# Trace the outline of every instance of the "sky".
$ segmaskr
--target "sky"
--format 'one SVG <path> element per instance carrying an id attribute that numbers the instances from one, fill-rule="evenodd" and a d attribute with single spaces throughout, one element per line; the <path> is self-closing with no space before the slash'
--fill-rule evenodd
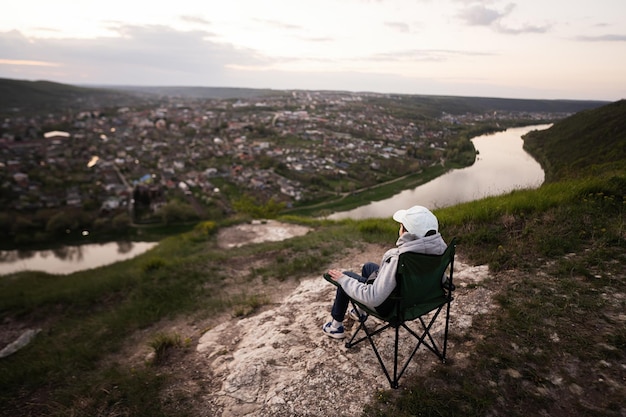
<path id="1" fill-rule="evenodd" d="M 163 2 L 136 0 L 18 0 L 0 12 L 0 78 L 52 81 L 76 85 L 129 85 L 230 87 L 317 90 L 514 98 L 594 100 L 616 101 L 626 97 L 626 0 L 480 0 L 178 0 Z"/>

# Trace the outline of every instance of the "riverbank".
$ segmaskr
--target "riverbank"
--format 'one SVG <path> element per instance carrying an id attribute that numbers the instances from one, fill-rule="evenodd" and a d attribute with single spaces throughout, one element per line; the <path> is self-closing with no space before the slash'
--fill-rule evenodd
<path id="1" fill-rule="evenodd" d="M 284 213 L 299 216 L 322 217 L 334 212 L 348 211 L 357 207 L 365 205 L 373 201 L 379 201 L 390 197 L 404 190 L 414 188 L 426 183 L 444 174 L 453 168 L 449 166 L 437 165 L 423 169 L 419 172 L 407 175 L 370 187 L 339 195 L 335 197 L 327 198 L 322 201 L 304 206 L 285 210 Z"/>

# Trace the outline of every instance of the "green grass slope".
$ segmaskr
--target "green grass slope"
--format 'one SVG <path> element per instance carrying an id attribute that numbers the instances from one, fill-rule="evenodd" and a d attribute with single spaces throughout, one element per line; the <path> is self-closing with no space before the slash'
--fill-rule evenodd
<path id="1" fill-rule="evenodd" d="M 544 165 L 547 181 L 554 181 L 562 179 L 583 177 L 598 173 L 626 171 L 626 99 L 599 108 L 580 112 L 569 118 L 557 123 L 548 130 L 529 133 L 525 138 L 524 143 L 526 149 L 531 153 Z"/>

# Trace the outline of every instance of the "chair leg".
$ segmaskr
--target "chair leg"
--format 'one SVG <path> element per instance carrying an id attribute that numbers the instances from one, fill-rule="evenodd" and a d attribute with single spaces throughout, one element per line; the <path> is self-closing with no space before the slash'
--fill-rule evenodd
<path id="1" fill-rule="evenodd" d="M 381 333 L 392 326 L 387 323 L 386 325 L 370 333 L 365 324 L 365 322 L 360 322 L 359 326 L 352 336 L 349 341 L 345 343 L 345 348 L 350 348 L 372 337 Z M 362 329 L 366 335 L 362 337 L 355 341 L 356 337 Z"/>
<path id="2" fill-rule="evenodd" d="M 395 330 L 394 353 L 394 378 L 392 382 L 391 380 L 391 387 L 395 389 L 398 388 L 398 384 L 399 378 L 402 373 L 401 372 L 399 376 L 398 374 L 398 361 L 399 339 L 399 330 L 400 326 L 395 326 Z"/>
<path id="3" fill-rule="evenodd" d="M 364 325 L 364 329 L 367 334 L 367 338 L 369 341 L 371 346 L 386 377 L 392 388 L 397 388 L 398 386 L 397 379 L 395 374 L 395 370 L 397 361 L 397 346 L 398 342 L 397 337 L 395 342 L 396 346 L 396 355 L 394 363 L 394 378 L 393 381 L 376 346 L 374 342 L 372 337 L 379 332 L 375 332 L 370 334 L 366 327 Z M 385 328 L 389 328 L 389 325 L 386 325 Z"/>
<path id="4" fill-rule="evenodd" d="M 449 298 L 448 301 L 446 311 L 445 327 L 444 336 L 443 351 L 441 361 L 442 359 L 442 363 L 446 363 L 447 344 L 449 325 L 451 301 Z"/>
<path id="5" fill-rule="evenodd" d="M 414 356 L 422 345 L 432 352 L 444 363 L 446 358 L 447 340 L 449 324 L 449 320 L 450 302 L 440 306 L 434 313 L 427 324 L 422 317 L 418 318 L 422 329 L 418 329 L 419 333 L 412 329 L 404 322 L 392 324 L 388 322 L 382 327 L 373 331 L 369 330 L 364 322 L 359 322 L 359 326 L 345 346 L 350 348 L 366 340 L 368 340 L 387 379 L 390 384 L 391 388 L 396 389 L 399 387 L 399 381 L 407 369 Z M 389 327 L 393 327 L 395 331 L 394 339 L 393 366 L 393 378 L 384 362 L 382 357 L 373 339 L 373 337 L 387 330 Z M 409 356 L 403 362 L 403 364 L 399 370 L 399 332 L 401 326 L 418 341 Z M 442 342 L 443 346 L 440 346 L 431 334 L 431 329 L 442 311 L 444 306 L 446 306 L 445 328 Z M 358 334 L 362 329 L 365 335 L 357 339 Z"/>

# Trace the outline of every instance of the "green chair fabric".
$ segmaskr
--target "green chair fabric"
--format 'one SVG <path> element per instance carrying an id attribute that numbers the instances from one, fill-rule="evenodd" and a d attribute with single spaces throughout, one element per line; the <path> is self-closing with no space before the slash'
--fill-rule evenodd
<path id="1" fill-rule="evenodd" d="M 413 357 L 421 346 L 425 347 L 445 363 L 446 356 L 450 309 L 455 288 L 453 282 L 456 240 L 454 238 L 442 255 L 429 255 L 414 253 L 405 253 L 400 255 L 396 277 L 397 283 L 394 291 L 383 304 L 374 309 L 369 308 L 351 298 L 353 309 L 357 306 L 386 324 L 376 330 L 368 328 L 367 321 L 361 321 L 357 329 L 345 346 L 351 348 L 364 341 L 368 340 L 392 388 L 398 388 L 400 378 L 404 373 Z M 394 330 L 393 374 L 384 362 L 375 339 L 388 329 Z M 407 343 L 412 341 L 415 346 L 404 362 L 403 367 L 399 368 L 400 327 L 409 335 Z M 431 334 L 431 329 L 438 319 L 445 321 L 443 335 L 436 338 Z M 338 287 L 338 284 L 325 273 L 324 278 Z M 366 334 L 357 340 L 358 334 Z M 443 283 L 442 277 L 447 277 Z"/>

